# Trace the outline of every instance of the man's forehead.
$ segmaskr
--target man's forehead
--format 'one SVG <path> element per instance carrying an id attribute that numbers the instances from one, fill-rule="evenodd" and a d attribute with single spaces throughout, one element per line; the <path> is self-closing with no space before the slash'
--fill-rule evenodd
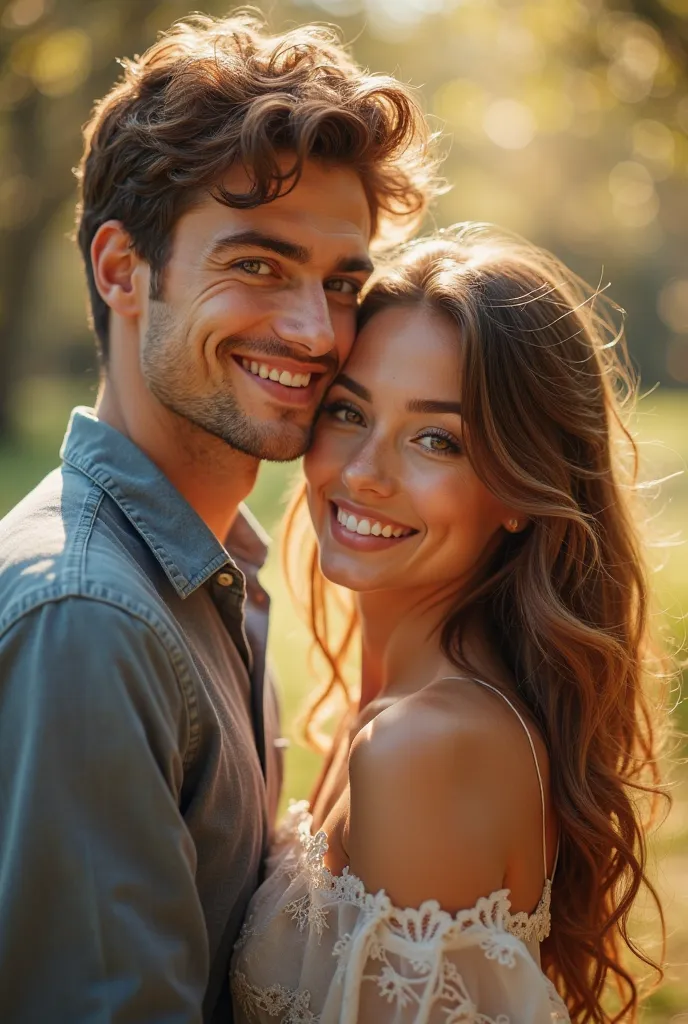
<path id="1" fill-rule="evenodd" d="M 226 221 L 226 228 L 239 232 L 255 230 L 272 235 L 283 236 L 307 247 L 345 247 L 347 252 L 353 249 L 367 251 L 369 236 L 366 226 L 344 216 L 329 215 L 324 211 L 315 211 L 311 209 L 279 207 L 277 199 L 274 203 L 265 204 L 252 210 L 232 210 Z M 218 235 L 224 233 L 220 228 Z"/>
<path id="2" fill-rule="evenodd" d="M 362 181 L 354 169 L 336 165 L 330 166 L 307 160 L 296 186 L 274 200 L 251 209 L 225 207 L 233 220 L 250 225 L 253 221 L 262 231 L 269 225 L 281 224 L 291 233 L 310 234 L 315 245 L 319 235 L 323 244 L 336 237 L 353 245 L 369 244 L 372 228 L 371 210 Z M 229 192 L 247 192 L 253 181 L 243 168 L 232 168 L 221 182 Z"/>
<path id="3" fill-rule="evenodd" d="M 276 255 L 303 266 L 313 264 L 329 270 L 333 268 L 345 271 L 373 272 L 373 264 L 368 249 L 368 240 L 357 225 L 343 219 L 319 216 L 311 211 L 304 211 L 302 217 L 293 212 L 270 211 L 270 204 L 246 210 L 225 207 L 218 203 L 219 210 L 198 210 L 189 216 L 196 224 L 189 223 L 187 232 L 182 226 L 177 238 L 182 250 L 191 246 L 198 251 L 196 259 L 204 263 L 224 262 L 234 256 L 239 256 L 247 250 Z"/>

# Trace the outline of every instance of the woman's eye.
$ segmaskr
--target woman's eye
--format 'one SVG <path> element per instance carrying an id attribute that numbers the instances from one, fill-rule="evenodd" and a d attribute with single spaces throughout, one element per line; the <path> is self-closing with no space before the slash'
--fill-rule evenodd
<path id="1" fill-rule="evenodd" d="M 431 434 L 422 436 L 418 440 L 419 446 L 429 451 L 445 454 L 444 453 L 458 452 L 459 448 L 458 444 L 443 436 Z"/>
<path id="2" fill-rule="evenodd" d="M 345 408 L 341 408 L 333 413 L 334 417 L 342 422 L 354 423 L 358 423 L 362 422 L 362 418 L 359 413 L 354 410 Z"/>
<path id="3" fill-rule="evenodd" d="M 273 273 L 273 269 L 269 263 L 263 260 L 257 259 L 246 259 L 238 262 L 234 265 L 248 274 L 252 276 L 266 276 Z"/>
<path id="4" fill-rule="evenodd" d="M 357 295 L 360 289 L 358 285 L 350 280 L 342 279 L 334 279 L 327 282 L 326 286 L 328 290 L 337 292 L 341 294 L 352 295 Z"/>
<path id="5" fill-rule="evenodd" d="M 324 411 L 334 419 L 342 423 L 363 424 L 363 417 L 355 408 L 337 403 L 333 403 L 325 407 Z"/>

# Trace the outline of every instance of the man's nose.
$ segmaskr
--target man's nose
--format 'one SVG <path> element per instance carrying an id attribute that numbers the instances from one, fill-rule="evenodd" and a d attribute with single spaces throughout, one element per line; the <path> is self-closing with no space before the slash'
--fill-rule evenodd
<path id="1" fill-rule="evenodd" d="M 275 330 L 281 339 L 303 349 L 305 355 L 314 358 L 330 353 L 334 347 L 335 335 L 326 294 L 322 284 L 307 284 L 283 295 L 283 306 L 274 323 Z"/>

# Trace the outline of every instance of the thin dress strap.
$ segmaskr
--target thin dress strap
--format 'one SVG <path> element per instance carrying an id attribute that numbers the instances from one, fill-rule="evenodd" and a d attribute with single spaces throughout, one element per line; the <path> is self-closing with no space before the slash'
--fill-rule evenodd
<path id="1" fill-rule="evenodd" d="M 542 812 L 542 841 L 544 872 L 544 878 L 553 880 L 559 853 L 559 840 L 558 838 L 554 865 L 551 879 L 548 873 L 546 846 L 546 817 L 544 788 L 538 760 L 530 731 L 523 717 L 508 697 L 496 687 L 484 681 L 473 677 L 450 676 L 442 678 L 449 679 L 464 680 L 469 679 L 489 689 L 499 696 L 508 704 L 519 720 L 526 734 L 532 753 L 536 769 L 540 789 Z"/>

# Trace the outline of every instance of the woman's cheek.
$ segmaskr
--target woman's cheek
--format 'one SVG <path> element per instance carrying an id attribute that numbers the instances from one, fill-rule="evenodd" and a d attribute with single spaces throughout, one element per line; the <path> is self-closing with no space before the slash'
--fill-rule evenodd
<path id="1" fill-rule="evenodd" d="M 318 425 L 315 430 L 313 440 L 309 449 L 304 458 L 304 470 L 307 476 L 320 483 L 333 479 L 338 479 L 346 463 L 346 455 L 347 447 L 342 438 L 337 436 L 336 432 L 323 425 Z"/>
<path id="2" fill-rule="evenodd" d="M 434 526 L 444 529 L 448 527 L 454 528 L 460 513 L 460 502 L 461 486 L 456 471 L 450 467 L 424 460 L 416 462 L 416 466 L 409 466 L 402 483 L 420 520 L 430 529 Z"/>
<path id="3" fill-rule="evenodd" d="M 308 482 L 313 488 L 317 488 L 327 474 L 326 469 L 327 464 L 326 451 L 326 445 L 323 444 L 323 438 L 322 431 L 317 429 L 310 447 L 304 458 L 304 471 Z"/>
<path id="4" fill-rule="evenodd" d="M 338 465 L 332 446 L 329 442 L 325 432 L 316 430 L 316 434 L 309 450 L 304 457 L 304 470 L 307 486 L 308 505 L 314 522 L 318 531 L 324 527 L 325 517 L 328 512 L 327 503 L 329 491 L 341 476 L 341 465 Z"/>

